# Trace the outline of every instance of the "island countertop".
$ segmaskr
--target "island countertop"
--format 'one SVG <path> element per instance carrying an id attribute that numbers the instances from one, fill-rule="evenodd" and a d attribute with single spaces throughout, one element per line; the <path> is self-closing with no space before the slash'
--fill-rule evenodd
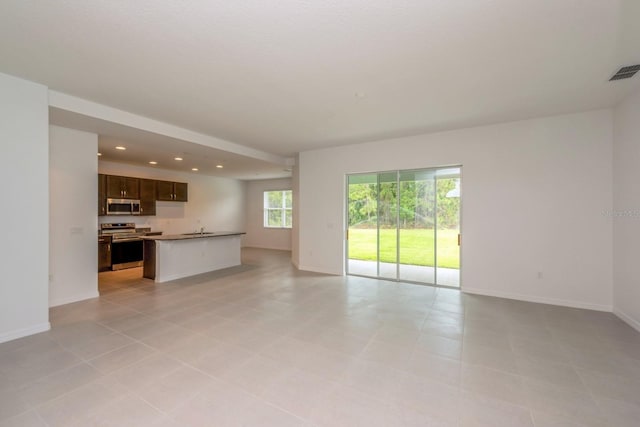
<path id="1" fill-rule="evenodd" d="M 142 239 L 147 240 L 165 241 L 168 240 L 185 240 L 207 238 L 211 238 L 220 237 L 241 235 L 246 234 L 246 232 L 232 231 L 220 231 L 216 232 L 204 232 L 202 233 L 198 232 L 183 234 L 168 235 L 152 236 L 143 236 Z"/>

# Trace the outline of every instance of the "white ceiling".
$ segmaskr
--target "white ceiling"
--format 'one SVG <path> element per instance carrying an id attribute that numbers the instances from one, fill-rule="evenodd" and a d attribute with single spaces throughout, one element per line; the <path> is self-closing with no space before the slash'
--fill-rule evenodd
<path id="1" fill-rule="evenodd" d="M 258 180 L 291 177 L 291 166 L 280 163 L 271 162 L 218 149 L 151 132 L 105 120 L 89 117 L 50 106 L 49 117 L 52 124 L 99 134 L 98 143 L 98 150 L 101 160 L 198 174 L 245 180 Z M 122 151 L 115 148 L 117 146 L 124 146 L 126 150 Z M 150 165 L 148 161 L 156 161 L 157 165 Z M 176 161 L 174 157 L 181 157 L 183 161 Z M 224 168 L 217 168 L 218 164 Z M 197 172 L 191 171 L 195 167 Z"/>
<path id="2" fill-rule="evenodd" d="M 469 126 L 608 107 L 640 87 L 640 78 L 608 83 L 609 78 L 620 66 L 640 63 L 640 0 L 375 0 L 191 0 L 187 2 L 170 0 L 56 0 L 1 0 L 0 5 L 0 71 L 48 85 L 51 89 L 285 157 L 309 149 Z"/>

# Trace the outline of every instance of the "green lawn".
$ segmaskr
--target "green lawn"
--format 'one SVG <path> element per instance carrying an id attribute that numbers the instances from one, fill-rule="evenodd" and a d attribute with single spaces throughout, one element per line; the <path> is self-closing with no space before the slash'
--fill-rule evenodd
<path id="1" fill-rule="evenodd" d="M 434 233 L 432 229 L 400 229 L 400 263 L 413 265 L 434 266 Z M 349 228 L 349 259 L 376 261 L 377 257 L 376 247 L 377 229 L 367 229 Z M 438 230 L 438 266 L 448 268 L 459 268 L 459 248 L 457 244 L 457 230 Z M 380 261 L 396 263 L 396 229 L 380 229 Z"/>

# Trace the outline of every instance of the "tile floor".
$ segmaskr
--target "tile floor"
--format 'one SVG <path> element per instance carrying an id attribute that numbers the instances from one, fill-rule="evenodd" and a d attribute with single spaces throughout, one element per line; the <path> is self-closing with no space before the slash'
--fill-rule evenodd
<path id="1" fill-rule="evenodd" d="M 353 277 L 334 277 L 294 271 L 285 252 L 246 249 L 242 256 L 247 267 L 159 286 L 141 278 L 139 269 L 101 274 L 101 298 L 51 309 L 52 331 L 0 345 L 0 426 L 495 426 L 639 426 L 640 421 L 640 335 L 611 314 L 462 294 L 457 291 Z"/>

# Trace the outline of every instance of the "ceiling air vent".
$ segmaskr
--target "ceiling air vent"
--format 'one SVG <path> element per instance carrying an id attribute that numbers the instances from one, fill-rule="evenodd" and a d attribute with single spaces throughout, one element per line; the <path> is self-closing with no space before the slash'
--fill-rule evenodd
<path id="1" fill-rule="evenodd" d="M 640 65 L 634 65 L 632 66 L 627 66 L 623 67 L 619 70 L 616 73 L 613 77 L 611 77 L 609 81 L 611 81 L 625 79 L 629 78 L 633 76 L 639 71 L 640 71 Z"/>

